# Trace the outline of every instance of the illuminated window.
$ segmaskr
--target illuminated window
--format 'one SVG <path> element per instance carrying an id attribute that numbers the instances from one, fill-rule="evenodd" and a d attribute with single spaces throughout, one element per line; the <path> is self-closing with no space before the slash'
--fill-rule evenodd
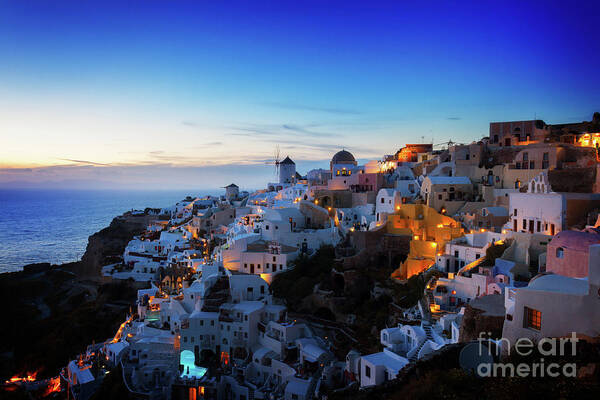
<path id="1" fill-rule="evenodd" d="M 524 317 L 525 315 L 524 326 L 525 328 L 529 328 L 537 330 L 541 330 L 541 312 L 537 310 L 526 307 L 524 307 Z"/>

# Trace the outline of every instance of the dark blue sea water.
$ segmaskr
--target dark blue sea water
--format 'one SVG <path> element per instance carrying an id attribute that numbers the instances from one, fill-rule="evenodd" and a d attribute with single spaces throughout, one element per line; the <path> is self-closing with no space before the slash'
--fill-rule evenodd
<path id="1" fill-rule="evenodd" d="M 188 191 L 100 191 L 68 190 L 0 189 L 0 273 L 21 270 L 23 265 L 38 262 L 49 262 L 57 264 L 79 260 L 84 253 L 89 236 L 107 226 L 115 216 L 132 209 L 142 209 L 146 207 L 167 207 L 173 205 L 187 195 L 197 195 L 201 194 Z"/>

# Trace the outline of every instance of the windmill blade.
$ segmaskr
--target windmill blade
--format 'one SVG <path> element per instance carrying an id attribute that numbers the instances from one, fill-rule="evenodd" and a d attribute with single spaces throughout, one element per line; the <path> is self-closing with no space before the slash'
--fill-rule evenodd
<path id="1" fill-rule="evenodd" d="M 277 143 L 275 150 L 275 157 L 274 161 L 275 167 L 275 176 L 277 177 L 279 173 L 280 161 L 280 148 L 278 144 Z"/>

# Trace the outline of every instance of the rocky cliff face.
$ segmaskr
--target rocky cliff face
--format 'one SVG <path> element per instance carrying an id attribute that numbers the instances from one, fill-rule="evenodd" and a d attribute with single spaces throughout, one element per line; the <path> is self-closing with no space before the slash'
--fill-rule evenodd
<path id="1" fill-rule="evenodd" d="M 127 244 L 133 237 L 142 233 L 151 221 L 155 220 L 158 217 L 154 215 L 133 215 L 126 213 L 121 216 L 114 218 L 109 226 L 96 233 L 89 237 L 86 250 L 78 266 L 72 271 L 83 277 L 95 277 L 100 275 L 102 266 L 118 261 L 122 255 Z"/>
<path id="2" fill-rule="evenodd" d="M 460 329 L 459 338 L 459 342 L 468 342 L 473 340 L 477 340 L 481 332 L 486 332 L 486 337 L 499 338 L 502 336 L 502 332 L 505 312 L 504 305 L 504 296 L 500 294 L 495 294 L 478 298 L 474 300 L 466 306 Z"/>

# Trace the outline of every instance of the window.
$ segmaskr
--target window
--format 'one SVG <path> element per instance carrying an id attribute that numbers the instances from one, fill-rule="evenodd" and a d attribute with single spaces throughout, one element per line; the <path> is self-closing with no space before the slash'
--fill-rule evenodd
<path id="1" fill-rule="evenodd" d="M 438 197 L 439 200 L 442 200 L 442 194 L 439 194 Z"/>
<path id="2" fill-rule="evenodd" d="M 562 247 L 558 247 L 556 250 L 556 258 L 560 258 L 560 259 L 564 258 L 564 249 Z"/>
<path id="3" fill-rule="evenodd" d="M 273 262 L 276 262 L 276 256 L 273 256 Z"/>
<path id="4" fill-rule="evenodd" d="M 481 255 L 480 254 L 476 254 L 475 259 L 479 259 Z"/>
<path id="5" fill-rule="evenodd" d="M 535 161 L 530 161 L 529 169 L 535 169 Z"/>
<path id="6" fill-rule="evenodd" d="M 524 163 L 525 161 L 529 161 L 528 158 L 528 153 L 526 152 L 524 153 L 523 154 L 523 159 Z"/>
<path id="7" fill-rule="evenodd" d="M 385 200 L 382 196 L 381 201 L 381 203 L 384 204 Z"/>
<path id="8" fill-rule="evenodd" d="M 537 232 L 540 232 L 541 230 L 541 221 L 537 221 Z"/>
<path id="9" fill-rule="evenodd" d="M 537 310 L 526 307 L 524 307 L 524 327 L 537 330 L 541 330 L 541 312 Z"/>
<path id="10" fill-rule="evenodd" d="M 518 212 L 517 214 L 517 209 L 515 208 L 513 212 L 513 216 L 517 216 Z"/>
<path id="11" fill-rule="evenodd" d="M 522 229 L 526 229 L 527 227 L 527 223 L 526 219 L 523 219 L 522 224 Z"/>
<path id="12" fill-rule="evenodd" d="M 371 376 L 371 371 L 369 366 L 365 366 L 365 376 L 368 378 L 372 377 Z"/>

